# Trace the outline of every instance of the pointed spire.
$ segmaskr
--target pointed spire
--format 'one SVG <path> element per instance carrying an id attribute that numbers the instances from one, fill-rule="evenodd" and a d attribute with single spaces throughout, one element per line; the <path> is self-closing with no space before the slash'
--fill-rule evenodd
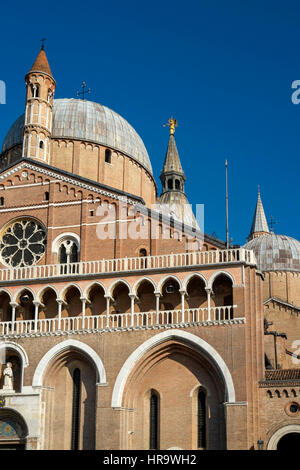
<path id="1" fill-rule="evenodd" d="M 263 206 L 261 199 L 260 192 L 260 188 L 258 185 L 258 195 L 256 207 L 250 232 L 249 239 L 251 239 L 261 235 L 262 234 L 266 233 L 270 233 Z"/>
<path id="2" fill-rule="evenodd" d="M 167 189 L 171 189 L 175 188 L 175 181 L 173 181 L 174 184 L 167 188 L 166 182 L 179 177 L 182 181 L 181 180 L 180 188 L 176 188 L 184 191 L 184 184 L 185 176 L 182 167 L 178 152 L 174 135 L 175 131 L 175 127 L 177 127 L 177 119 L 170 118 L 167 124 L 164 125 L 164 127 L 169 126 L 169 141 L 163 168 L 160 177 L 162 184 L 163 188 L 163 192 Z"/>
<path id="3" fill-rule="evenodd" d="M 173 133 L 171 133 L 169 139 L 169 141 L 162 173 L 173 171 L 184 174 L 179 156 L 176 144 L 175 138 Z"/>
<path id="4" fill-rule="evenodd" d="M 160 197 L 160 203 L 168 207 L 176 220 L 197 228 L 198 226 L 191 207 L 185 194 L 184 186 L 185 178 L 177 148 L 174 135 L 177 124 L 176 119 L 171 118 L 165 126 L 169 126 L 170 130 L 169 141 L 163 168 L 160 177 L 162 184 L 162 193 Z"/>
<path id="5" fill-rule="evenodd" d="M 29 73 L 34 72 L 42 72 L 47 74 L 51 76 L 52 78 L 52 74 L 48 61 L 44 48 L 44 44 L 42 44 L 41 49 L 34 63 L 29 72 Z"/>

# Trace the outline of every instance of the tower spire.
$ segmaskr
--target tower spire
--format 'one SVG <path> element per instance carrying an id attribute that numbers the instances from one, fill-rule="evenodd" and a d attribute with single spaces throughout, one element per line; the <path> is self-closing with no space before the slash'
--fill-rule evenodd
<path id="1" fill-rule="evenodd" d="M 169 126 L 170 132 L 169 137 L 169 141 L 164 163 L 163 169 L 160 176 L 163 192 L 172 190 L 184 192 L 184 186 L 185 176 L 182 167 L 178 152 L 174 135 L 175 131 L 175 127 L 177 127 L 177 119 L 170 118 L 167 124 L 163 126 Z"/>
<path id="2" fill-rule="evenodd" d="M 169 141 L 163 167 L 160 177 L 162 185 L 162 193 L 160 197 L 160 203 L 168 206 L 171 212 L 177 220 L 183 222 L 187 225 L 197 227 L 197 223 L 190 205 L 185 194 L 185 190 L 184 186 L 186 178 L 182 167 L 176 144 L 174 135 L 177 124 L 176 119 L 170 118 L 168 123 L 164 125 L 169 127 Z"/>
<path id="3" fill-rule="evenodd" d="M 260 193 L 260 187 L 258 184 L 258 194 L 256 207 L 249 236 L 248 238 L 249 240 L 259 236 L 263 234 L 270 233 L 263 206 Z"/>
<path id="4" fill-rule="evenodd" d="M 26 87 L 26 100 L 25 119 L 22 156 L 26 158 L 31 158 L 41 160 L 49 164 L 50 152 L 50 142 L 52 126 L 53 102 L 56 84 L 51 72 L 46 54 L 44 50 L 44 42 L 32 67 L 25 77 Z"/>
<path id="5" fill-rule="evenodd" d="M 37 56 L 35 61 L 32 66 L 29 72 L 29 73 L 36 72 L 40 72 L 45 73 L 52 77 L 53 78 L 51 70 L 48 61 L 44 48 L 44 42 L 42 42 L 41 48 Z M 44 39 L 41 41 L 45 41 L 45 37 Z"/>

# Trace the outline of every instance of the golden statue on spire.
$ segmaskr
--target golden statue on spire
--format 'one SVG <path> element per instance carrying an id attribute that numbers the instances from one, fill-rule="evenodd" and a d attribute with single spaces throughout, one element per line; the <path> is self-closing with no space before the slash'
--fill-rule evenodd
<path id="1" fill-rule="evenodd" d="M 170 135 L 173 135 L 175 132 L 175 127 L 177 127 L 178 126 L 177 121 L 178 120 L 174 119 L 171 117 L 168 121 L 168 123 L 164 125 L 164 127 L 168 126 L 169 127 L 169 131 Z"/>

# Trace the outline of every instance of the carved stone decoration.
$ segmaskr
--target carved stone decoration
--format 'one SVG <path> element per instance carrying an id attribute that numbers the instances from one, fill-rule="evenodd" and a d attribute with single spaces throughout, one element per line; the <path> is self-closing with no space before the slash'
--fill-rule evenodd
<path id="1" fill-rule="evenodd" d="M 38 222 L 31 219 L 21 219 L 16 221 L 4 230 L 3 234 L 0 240 L 0 255 L 3 263 L 11 267 L 21 267 L 34 265 L 38 262 L 44 253 L 46 248 L 46 229 Z"/>

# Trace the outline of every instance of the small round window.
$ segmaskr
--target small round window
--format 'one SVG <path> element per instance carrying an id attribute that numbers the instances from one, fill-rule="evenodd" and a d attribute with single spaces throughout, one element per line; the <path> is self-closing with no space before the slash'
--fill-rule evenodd
<path id="1" fill-rule="evenodd" d="M 291 416 L 297 416 L 299 414 L 300 408 L 299 404 L 296 402 L 290 402 L 285 406 L 285 410 L 288 415 Z"/>
<path id="2" fill-rule="evenodd" d="M 3 263 L 11 267 L 20 267 L 35 265 L 43 255 L 46 249 L 46 231 L 43 225 L 37 221 L 30 219 L 22 219 L 15 221 L 3 230 L 0 242 L 0 255 Z"/>

